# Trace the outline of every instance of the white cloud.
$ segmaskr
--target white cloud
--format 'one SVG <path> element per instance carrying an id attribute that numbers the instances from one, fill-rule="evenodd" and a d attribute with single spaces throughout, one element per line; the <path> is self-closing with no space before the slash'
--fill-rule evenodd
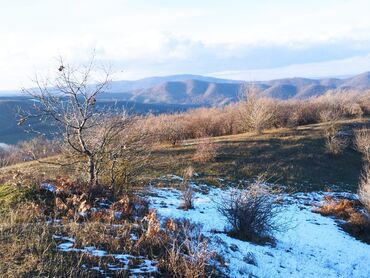
<path id="1" fill-rule="evenodd" d="M 210 76 L 229 79 L 252 81 L 259 81 L 292 77 L 320 78 L 325 77 L 340 77 L 354 75 L 360 73 L 365 72 L 370 70 L 370 53 L 367 55 L 354 57 L 346 59 L 313 63 L 297 64 L 275 68 L 269 68 L 256 70 L 234 71 L 229 71 L 209 73 L 206 75 Z"/>
<path id="2" fill-rule="evenodd" d="M 46 72 L 55 65 L 55 57 L 61 54 L 77 64 L 89 57 L 94 48 L 100 61 L 114 64 L 117 71 L 125 70 L 124 78 L 138 78 L 150 75 L 178 73 L 201 73 L 278 67 L 296 63 L 318 62 L 348 58 L 370 52 L 370 21 L 368 15 L 370 8 L 370 2 L 366 0 L 321 0 L 303 1 L 283 0 L 279 1 L 267 0 L 256 1 L 246 0 L 215 1 L 207 0 L 170 1 L 128 0 L 70 0 L 60 1 L 38 0 L 30 1 L 26 0 L 10 1 L 0 0 L 0 89 L 16 88 L 30 84 L 29 80 L 35 71 Z"/>

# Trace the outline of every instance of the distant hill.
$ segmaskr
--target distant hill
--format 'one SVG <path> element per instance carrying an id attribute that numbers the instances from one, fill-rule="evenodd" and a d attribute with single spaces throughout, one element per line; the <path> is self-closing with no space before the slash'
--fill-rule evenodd
<path id="1" fill-rule="evenodd" d="M 323 94 L 327 91 L 333 89 L 350 89 L 359 90 L 370 89 L 370 71 L 347 79 L 329 78 L 318 79 L 298 78 L 289 78 L 267 81 L 248 82 L 237 80 L 229 80 L 197 75 L 176 75 L 160 77 L 154 77 L 146 78 L 134 81 L 113 81 L 106 92 L 98 98 L 106 100 L 110 100 L 128 101 L 136 103 L 155 104 L 188 105 L 213 106 L 218 106 L 230 103 L 236 101 L 245 88 L 249 86 L 258 86 L 263 96 L 279 99 L 304 99 Z M 0 96 L 8 93 L 0 92 Z M 8 95 L 14 95 L 14 91 Z"/>
<path id="2" fill-rule="evenodd" d="M 125 108 L 134 113 L 164 113 L 181 111 L 200 106 L 220 106 L 237 101 L 241 93 L 249 86 L 257 86 L 260 90 L 262 96 L 278 99 L 306 99 L 313 96 L 319 96 L 332 89 L 350 89 L 359 90 L 370 89 L 370 71 L 347 79 L 328 78 L 320 79 L 290 78 L 267 81 L 251 82 L 221 79 L 196 75 L 178 75 L 147 78 L 135 81 L 115 81 L 111 83 L 108 92 L 101 94 L 98 98 L 98 102 L 106 106 L 114 104 Z M 0 143 L 12 143 L 32 137 L 33 135 L 25 133 L 21 128 L 16 125 L 16 111 L 18 106 L 27 109 L 31 108 L 33 102 L 26 97 L 19 96 L 19 92 L 13 91 L 11 92 L 0 92 Z M 42 131 L 45 126 L 41 123 L 37 123 Z"/>
<path id="3" fill-rule="evenodd" d="M 242 81 L 221 79 L 195 75 L 180 75 L 148 78 L 135 81 L 116 81 L 111 84 L 109 92 L 103 95 L 102 98 L 110 98 L 123 99 L 136 102 L 145 103 L 157 103 L 191 105 L 216 106 L 227 104 L 236 101 L 245 88 L 249 86 L 258 86 L 263 96 L 279 99 L 305 99 L 310 97 L 322 95 L 329 90 L 336 89 L 350 89 L 359 90 L 370 89 L 370 71 L 350 78 L 343 79 L 331 78 L 318 79 L 298 78 L 290 78 L 267 81 L 248 82 Z"/>
<path id="4" fill-rule="evenodd" d="M 29 98 L 16 96 L 12 97 L 0 97 L 0 143 L 14 144 L 20 141 L 29 139 L 36 135 L 33 133 L 28 133 L 21 127 L 17 126 L 17 111 L 19 107 L 27 111 L 32 111 L 33 103 Z M 195 105 L 183 105 L 161 104 L 146 104 L 127 101 L 120 101 L 104 100 L 98 100 L 98 104 L 106 107 L 112 105 L 126 110 L 130 113 L 139 114 L 154 113 L 152 114 L 167 113 L 171 113 L 180 111 L 184 111 L 189 109 L 199 107 Z M 31 124 L 37 131 L 49 133 L 51 127 L 47 124 L 39 121 L 35 121 Z"/>

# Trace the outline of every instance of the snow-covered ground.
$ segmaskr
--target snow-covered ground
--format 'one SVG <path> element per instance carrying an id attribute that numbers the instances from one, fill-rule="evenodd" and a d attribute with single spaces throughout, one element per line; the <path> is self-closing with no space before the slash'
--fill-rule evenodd
<path id="1" fill-rule="evenodd" d="M 178 209 L 181 202 L 181 194 L 179 190 L 168 188 L 151 188 L 152 193 L 150 199 L 152 208 L 156 209 L 160 218 L 186 218 L 203 226 L 203 232 L 210 240 L 210 249 L 223 256 L 226 260 L 227 266 L 224 270 L 226 275 L 230 277 L 246 277 L 250 274 L 259 277 L 370 277 L 370 246 L 355 239 L 341 230 L 333 219 L 312 212 L 312 205 L 318 204 L 324 196 L 330 194 L 334 195 L 337 193 L 312 193 L 308 194 L 302 193 L 283 196 L 284 209 L 280 216 L 283 221 L 287 221 L 289 229 L 275 234 L 276 240 L 276 246 L 262 246 L 231 238 L 224 233 L 214 233 L 215 229 L 220 232 L 226 228 L 226 222 L 224 218 L 217 210 L 217 204 L 221 201 L 221 197 L 225 190 L 202 185 L 192 185 L 196 188 L 195 201 L 195 209 L 186 211 Z M 347 193 L 348 197 L 356 197 Z"/>

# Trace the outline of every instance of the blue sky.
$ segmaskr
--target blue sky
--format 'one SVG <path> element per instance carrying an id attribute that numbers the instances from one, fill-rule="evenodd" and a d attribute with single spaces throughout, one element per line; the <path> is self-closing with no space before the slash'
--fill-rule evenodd
<path id="1" fill-rule="evenodd" d="M 98 60 L 105 64 L 110 64 L 115 72 L 114 79 L 135 79 L 149 76 L 185 73 L 202 74 L 236 79 L 255 80 L 297 76 L 317 77 L 326 76 L 340 76 L 356 74 L 370 69 L 370 0 L 261 0 L 257 1 L 239 0 L 131 0 L 67 0 L 61 1 L 39 0 L 20 0 L 12 1 L 0 0 L 0 89 L 14 89 L 29 85 L 34 73 L 51 74 L 50 69 L 54 69 L 57 55 L 62 55 L 72 63 L 80 63 L 89 58 L 94 48 Z"/>

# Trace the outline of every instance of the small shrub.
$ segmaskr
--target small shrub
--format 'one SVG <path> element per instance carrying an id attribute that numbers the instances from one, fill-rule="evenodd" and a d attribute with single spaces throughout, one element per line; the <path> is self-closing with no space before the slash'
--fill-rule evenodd
<path id="1" fill-rule="evenodd" d="M 208 162 L 212 162 L 215 160 L 217 153 L 218 149 L 216 145 L 212 143 L 210 139 L 205 139 L 197 145 L 196 151 L 193 158 L 194 161 L 204 163 Z"/>
<path id="2" fill-rule="evenodd" d="M 255 132 L 259 134 L 264 130 L 270 127 L 273 120 L 275 116 L 275 104 L 274 100 L 266 98 L 262 98 L 259 91 L 257 87 L 253 87 L 248 89 L 245 93 L 245 99 L 243 103 L 242 109 L 242 113 L 244 118 L 244 123 L 247 131 L 251 131 Z"/>
<path id="3" fill-rule="evenodd" d="M 319 115 L 320 115 L 320 121 L 325 123 L 326 125 L 324 129 L 325 143 L 326 151 L 330 154 L 337 155 L 341 154 L 348 145 L 348 141 L 346 138 L 338 136 L 338 131 L 337 124 L 341 117 L 341 111 L 332 107 L 321 111 Z"/>
<path id="4" fill-rule="evenodd" d="M 229 232 L 230 235 L 239 239 L 262 243 L 271 240 L 274 231 L 279 230 L 281 224 L 276 220 L 280 209 L 276 201 L 275 195 L 267 188 L 263 185 L 261 181 L 257 181 L 250 186 L 247 190 L 232 189 L 228 195 L 224 197 L 221 204 L 219 204 L 218 211 L 224 216 L 225 216 L 231 228 Z"/>
<path id="5" fill-rule="evenodd" d="M 358 151 L 363 155 L 364 160 L 370 163 L 370 129 L 363 128 L 363 129 L 356 131 L 355 136 L 355 146 Z"/>
<path id="6" fill-rule="evenodd" d="M 361 179 L 359 188 L 358 192 L 359 198 L 361 202 L 365 208 L 367 212 L 369 217 L 370 217 L 370 166 L 367 166 L 367 167 L 364 172 Z"/>
<path id="7" fill-rule="evenodd" d="M 336 134 L 329 134 L 326 136 L 325 145 L 327 153 L 335 155 L 338 155 L 342 153 L 348 145 L 348 140 L 345 139 L 347 138 L 340 137 Z"/>
<path id="8" fill-rule="evenodd" d="M 189 180 L 193 175 L 193 168 L 191 167 L 189 167 L 185 170 L 182 183 L 182 201 L 183 201 L 179 208 L 186 210 L 194 208 L 193 202 L 194 196 L 193 188 L 189 182 Z"/>

